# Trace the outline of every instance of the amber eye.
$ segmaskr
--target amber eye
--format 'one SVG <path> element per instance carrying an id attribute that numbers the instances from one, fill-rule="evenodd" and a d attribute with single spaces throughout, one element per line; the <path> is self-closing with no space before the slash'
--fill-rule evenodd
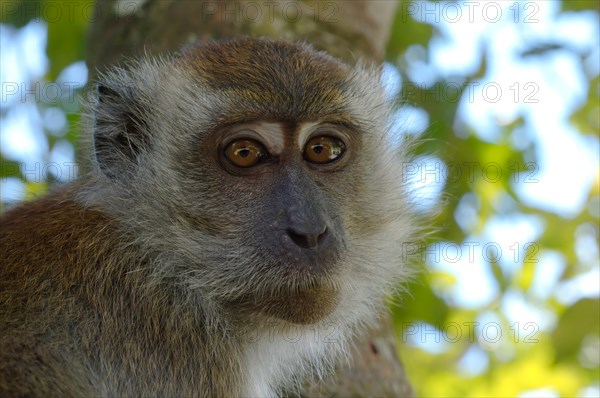
<path id="1" fill-rule="evenodd" d="M 345 150 L 345 145 L 340 139 L 329 136 L 318 136 L 310 139 L 306 144 L 304 150 L 304 158 L 308 161 L 315 164 L 325 164 L 333 162 L 342 156 Z"/>
<path id="2" fill-rule="evenodd" d="M 269 154 L 261 144 L 254 140 L 246 139 L 240 139 L 229 144 L 225 150 L 225 157 L 236 166 L 244 168 L 253 166 L 257 164 Z"/>

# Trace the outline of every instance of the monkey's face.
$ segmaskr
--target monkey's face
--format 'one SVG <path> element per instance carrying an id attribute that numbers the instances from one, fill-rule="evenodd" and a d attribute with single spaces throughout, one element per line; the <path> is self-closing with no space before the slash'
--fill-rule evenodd
<path id="1" fill-rule="evenodd" d="M 258 313 L 296 323 L 313 323 L 325 318 L 341 306 L 370 306 L 375 292 L 393 281 L 400 272 L 380 262 L 398 263 L 399 223 L 406 221 L 397 208 L 403 199 L 400 187 L 400 170 L 384 134 L 388 116 L 376 76 L 351 68 L 330 57 L 301 45 L 278 41 L 245 39 L 221 43 L 213 43 L 189 50 L 178 59 L 163 63 L 141 63 L 130 71 L 114 71 L 100 86 L 95 112 L 95 144 L 97 163 L 110 182 L 114 203 L 127 207 L 127 213 L 120 211 L 120 219 L 134 231 L 143 230 L 140 244 L 156 246 L 163 260 L 159 274 L 174 279 L 205 298 L 218 302 L 239 312 Z"/>
<path id="2" fill-rule="evenodd" d="M 208 133 L 198 146 L 199 150 L 188 162 L 194 172 L 188 182 L 190 191 L 194 191 L 198 181 L 215 181 L 208 190 L 218 193 L 219 206 L 212 206 L 216 211 L 196 210 L 203 215 L 203 227 L 210 226 L 228 238 L 227 257 L 237 258 L 236 269 L 226 270 L 241 277 L 236 286 L 249 283 L 244 294 L 232 300 L 232 304 L 256 310 L 294 322 L 313 322 L 332 312 L 340 298 L 339 275 L 343 270 L 347 239 L 344 209 L 353 198 L 352 169 L 357 160 L 361 145 L 359 133 L 349 126 L 332 120 L 318 122 L 258 121 L 219 126 Z M 199 189 L 197 195 L 204 195 Z"/>

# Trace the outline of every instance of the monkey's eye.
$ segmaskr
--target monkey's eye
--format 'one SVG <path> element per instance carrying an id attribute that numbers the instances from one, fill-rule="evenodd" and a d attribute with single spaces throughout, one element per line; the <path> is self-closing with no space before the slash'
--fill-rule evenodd
<path id="1" fill-rule="evenodd" d="M 257 141 L 249 139 L 240 139 L 229 144 L 225 150 L 225 157 L 236 166 L 244 168 L 251 167 L 259 163 L 261 159 L 265 158 L 268 154 L 264 147 Z"/>
<path id="2" fill-rule="evenodd" d="M 345 144 L 340 139 L 329 136 L 318 136 L 310 139 L 306 144 L 304 150 L 304 158 L 311 163 L 318 164 L 325 164 L 333 162 L 342 156 L 345 150 Z"/>

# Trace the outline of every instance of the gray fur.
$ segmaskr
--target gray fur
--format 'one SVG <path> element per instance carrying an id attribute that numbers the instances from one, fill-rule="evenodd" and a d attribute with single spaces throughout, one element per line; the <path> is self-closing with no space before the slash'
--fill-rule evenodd
<path id="1" fill-rule="evenodd" d="M 155 354 L 168 356 L 154 371 L 148 370 L 149 343 L 143 342 L 145 331 L 118 325 L 112 334 L 127 333 L 126 339 L 141 339 L 131 353 L 113 352 L 92 366 L 88 374 L 95 393 L 102 396 L 187 393 L 204 397 L 225 392 L 247 396 L 276 396 L 284 390 L 296 390 L 307 375 L 325 375 L 346 352 L 350 338 L 378 319 L 387 297 L 409 279 L 412 270 L 404 263 L 404 243 L 412 240 L 416 229 L 408 208 L 401 166 L 407 159 L 406 149 L 392 147 L 387 137 L 392 109 L 379 85 L 377 69 L 363 65 L 349 67 L 306 46 L 276 41 L 244 39 L 223 44 L 208 44 L 179 57 L 145 58 L 101 76 L 99 94 L 91 96 L 85 122 L 96 143 L 96 169 L 86 177 L 74 195 L 83 208 L 96 210 L 116 221 L 114 240 L 109 243 L 125 255 L 95 259 L 105 268 L 121 274 L 119 279 L 134 278 L 139 296 L 131 301 L 154 311 L 147 316 L 174 311 L 163 324 L 166 343 Z M 348 120 L 358 147 L 343 170 L 328 173 L 308 168 L 298 158 L 249 177 L 228 175 L 211 156 L 214 131 L 232 123 L 256 120 L 282 123 L 282 133 L 290 137 L 306 123 L 328 122 L 333 118 Z M 331 250 L 318 259 L 330 259 L 313 271 L 305 258 L 294 264 L 295 249 L 281 244 L 281 228 L 292 204 L 306 217 L 323 217 L 334 242 Z M 282 304 L 269 301 L 272 296 L 306 290 L 316 282 L 337 293 L 332 309 L 308 324 L 270 315 L 259 307 L 235 306 L 247 298 L 276 307 Z M 246 47 L 261 61 L 256 68 L 232 67 L 237 52 Z M 223 68 L 230 67 L 231 82 L 218 80 L 220 70 L 212 71 L 222 52 Z M 212 356 L 223 358 L 219 365 L 227 377 L 215 376 Z M 256 92 L 254 82 L 271 75 L 264 92 Z M 277 92 L 296 87 L 308 91 L 281 96 Z M 324 65 L 303 75 L 297 73 L 320 61 Z M 179 373 L 174 376 L 159 374 L 165 369 Z M 334 341 L 324 338 L 335 330 Z M 120 291 L 110 292 L 119 301 Z M 269 59 L 280 52 L 282 59 Z"/>

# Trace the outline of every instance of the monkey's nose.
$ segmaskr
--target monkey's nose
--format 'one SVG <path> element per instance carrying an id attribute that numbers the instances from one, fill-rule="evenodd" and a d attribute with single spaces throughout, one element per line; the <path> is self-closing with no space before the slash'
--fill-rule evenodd
<path id="1" fill-rule="evenodd" d="M 322 232 L 313 233 L 309 233 L 302 231 L 297 230 L 293 228 L 287 228 L 287 234 L 295 244 L 303 248 L 314 248 L 318 246 L 324 239 L 328 233 L 327 227 L 323 227 Z"/>

